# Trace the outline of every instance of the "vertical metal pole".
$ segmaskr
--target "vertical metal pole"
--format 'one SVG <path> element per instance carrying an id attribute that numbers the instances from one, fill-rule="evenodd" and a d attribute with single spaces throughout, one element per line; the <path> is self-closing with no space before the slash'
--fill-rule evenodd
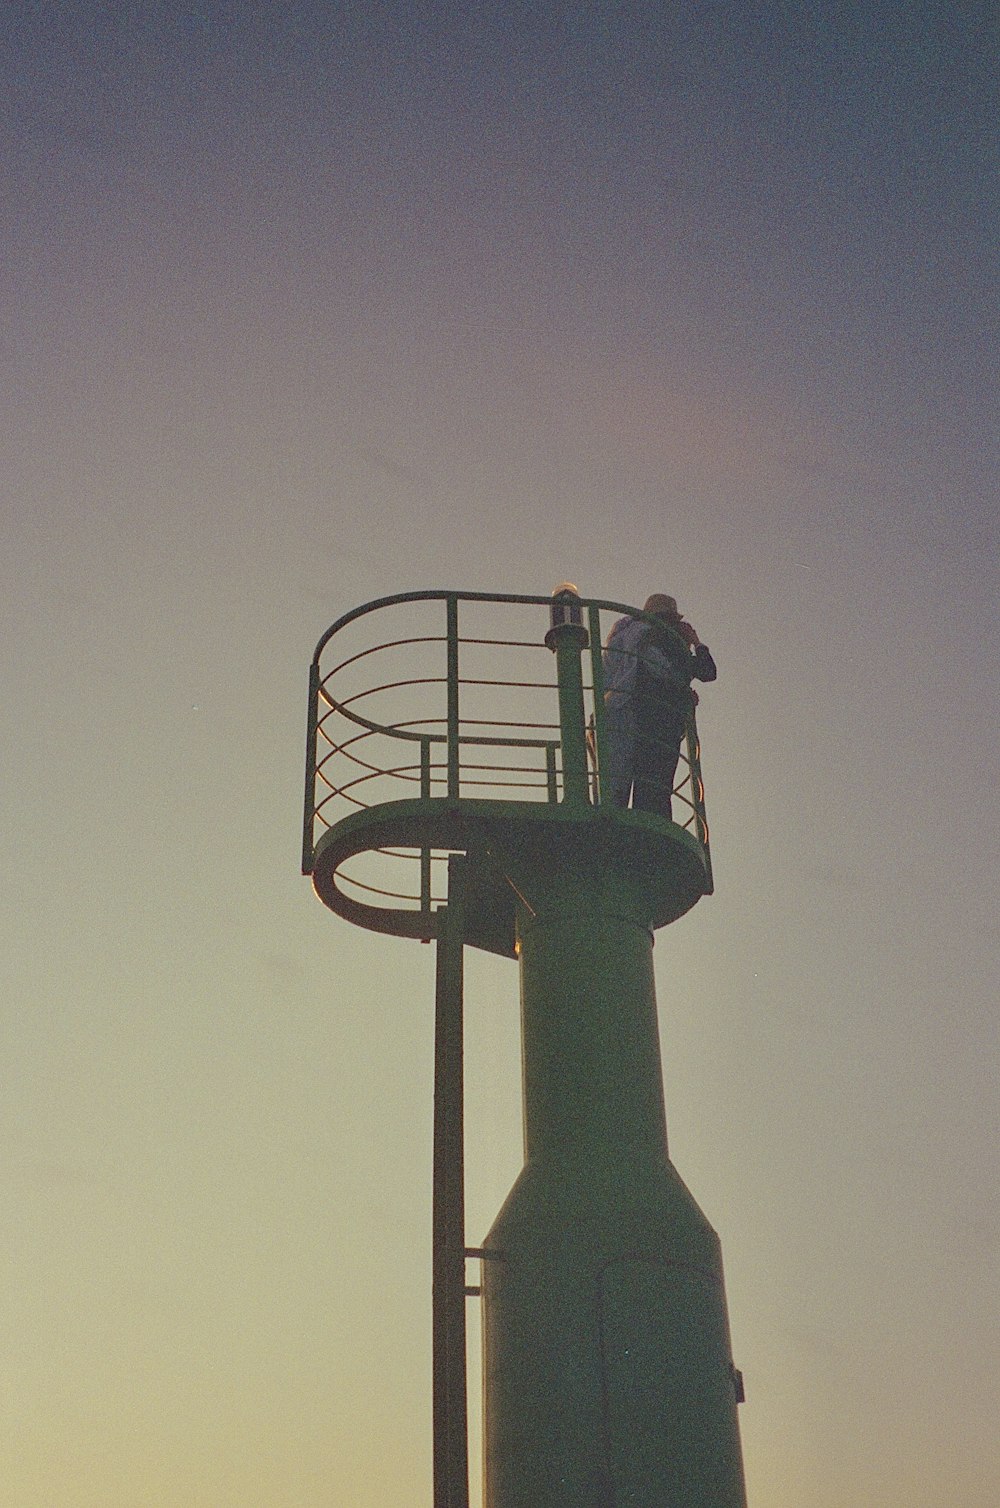
<path id="1" fill-rule="evenodd" d="M 597 773 L 597 802 L 602 800 L 601 784 L 606 765 L 606 711 L 604 697 L 603 668 L 600 619 L 600 609 L 592 605 L 588 611 L 593 693 L 594 737 Z"/>
<path id="2" fill-rule="evenodd" d="M 589 799 L 585 722 L 582 683 L 581 651 L 586 641 L 585 631 L 577 625 L 567 624 L 550 629 L 545 642 L 556 651 L 563 782 L 563 801 L 572 804 L 587 804 Z"/>
<path id="3" fill-rule="evenodd" d="M 431 850 L 425 847 L 420 850 L 420 911 L 429 916 L 431 905 Z M 420 792 L 422 800 L 428 800 L 431 794 L 431 753 L 430 740 L 422 737 L 420 747 Z"/>
<path id="4" fill-rule="evenodd" d="M 460 792 L 459 739 L 459 663 L 458 640 L 458 602 L 456 596 L 448 596 L 447 601 L 447 792 L 451 800 L 458 799 Z"/>
<path id="5" fill-rule="evenodd" d="M 308 875 L 313 871 L 313 840 L 316 768 L 316 746 L 318 713 L 319 669 L 315 661 L 310 665 L 309 688 L 309 703 L 307 733 L 303 829 L 302 873 Z"/>
<path id="6" fill-rule="evenodd" d="M 556 751 L 557 745 L 553 743 L 545 743 L 547 800 L 555 804 L 558 800 L 558 792 L 556 758 Z"/>
<path id="7" fill-rule="evenodd" d="M 449 858 L 448 904 L 439 910 L 436 981 L 433 1164 L 433 1434 L 434 1508 L 468 1508 L 468 1462 L 465 1293 L 463 994 L 463 857 L 455 855 Z"/>
<path id="8" fill-rule="evenodd" d="M 691 798 L 696 818 L 696 831 L 703 848 L 706 864 L 708 884 L 707 894 L 712 894 L 714 889 L 708 828 L 704 797 L 704 790 L 700 762 L 700 743 L 697 732 L 695 717 L 693 710 L 688 719 L 686 731 L 686 742 L 691 782 Z"/>

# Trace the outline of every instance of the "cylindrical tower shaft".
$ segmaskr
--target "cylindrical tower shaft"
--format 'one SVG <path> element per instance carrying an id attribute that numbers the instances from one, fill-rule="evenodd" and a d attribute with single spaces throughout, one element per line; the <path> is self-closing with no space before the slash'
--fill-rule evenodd
<path id="1" fill-rule="evenodd" d="M 731 1358 L 719 1241 L 668 1159 L 649 926 L 642 886 L 624 866 L 550 842 L 507 858 L 510 879 L 524 901 L 519 914 L 526 1163 L 485 1243 L 499 1258 L 484 1265 L 485 1508 L 746 1508 L 737 1422 L 737 1379 Z"/>

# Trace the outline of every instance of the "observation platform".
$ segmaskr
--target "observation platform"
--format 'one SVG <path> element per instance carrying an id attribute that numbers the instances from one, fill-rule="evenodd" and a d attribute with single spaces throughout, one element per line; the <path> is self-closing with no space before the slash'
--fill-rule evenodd
<path id="1" fill-rule="evenodd" d="M 639 608 L 565 593 L 553 597 L 429 591 L 382 598 L 345 614 L 321 637 L 311 665 L 302 866 L 324 904 L 347 920 L 371 930 L 430 941 L 439 935 L 450 853 L 467 854 L 463 941 L 492 953 L 514 957 L 516 906 L 535 910 L 539 899 L 517 894 L 509 877 L 512 860 L 543 851 L 567 875 L 595 866 L 632 888 L 641 885 L 652 929 L 672 922 L 712 890 L 712 872 L 695 715 L 689 717 L 672 797 L 675 820 L 617 807 L 602 797 L 602 771 L 609 769 L 602 654 L 611 625 L 622 616 L 645 619 Z"/>

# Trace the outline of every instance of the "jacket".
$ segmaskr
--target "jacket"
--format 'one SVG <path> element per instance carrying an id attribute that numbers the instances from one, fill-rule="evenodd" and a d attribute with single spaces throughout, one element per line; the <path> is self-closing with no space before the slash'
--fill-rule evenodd
<path id="1" fill-rule="evenodd" d="M 672 692 L 680 702 L 690 700 L 690 682 L 693 677 L 703 681 L 713 681 L 718 671 L 706 645 L 698 645 L 692 654 L 679 636 L 672 633 L 665 634 L 660 642 L 651 625 L 643 620 L 624 616 L 611 629 L 603 656 L 605 699 L 610 709 L 618 706 L 634 696 L 640 662 L 646 675 L 662 684 L 668 694 Z"/>

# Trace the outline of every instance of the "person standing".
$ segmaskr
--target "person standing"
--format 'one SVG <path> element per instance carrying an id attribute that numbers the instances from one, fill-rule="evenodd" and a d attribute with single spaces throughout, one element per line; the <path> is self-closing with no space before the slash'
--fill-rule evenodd
<path id="1" fill-rule="evenodd" d="M 698 699 L 690 684 L 693 677 L 707 683 L 716 679 L 717 669 L 714 660 L 690 623 L 683 619 L 673 597 L 655 593 L 646 600 L 643 611 L 657 620 L 655 624 L 629 616 L 618 620 L 610 632 L 603 656 L 609 764 L 605 798 L 617 807 L 627 808 L 631 794 L 633 809 L 656 813 L 670 820 L 674 777 L 689 713 Z"/>

